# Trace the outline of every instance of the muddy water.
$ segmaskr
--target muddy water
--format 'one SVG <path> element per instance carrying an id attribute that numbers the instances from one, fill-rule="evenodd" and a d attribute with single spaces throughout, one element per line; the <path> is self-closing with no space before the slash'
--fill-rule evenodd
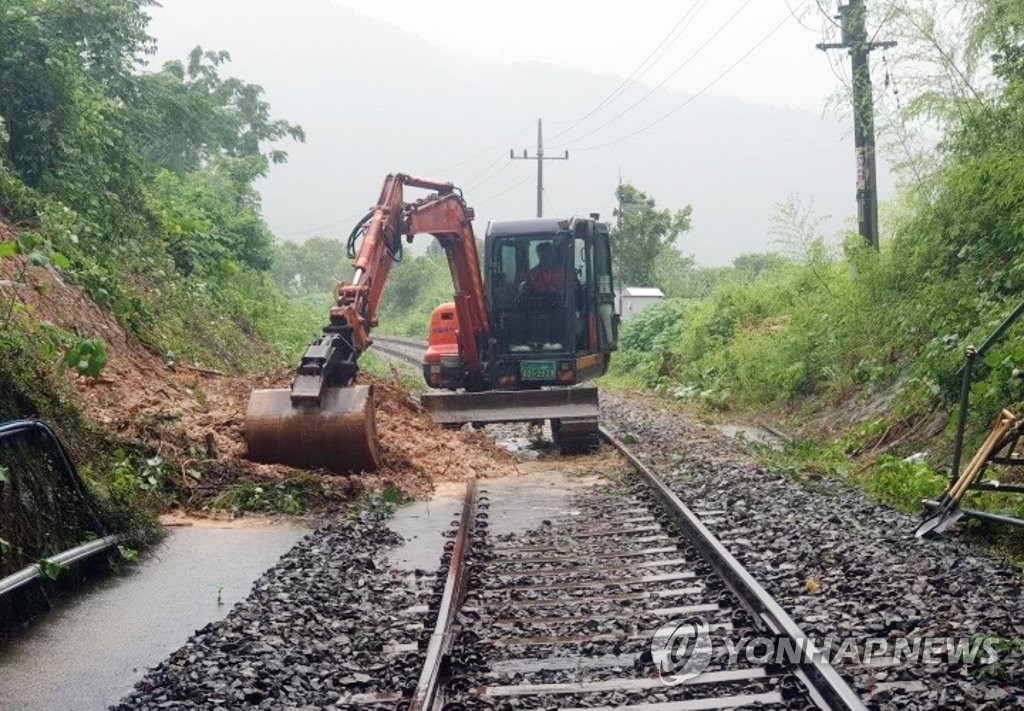
<path id="1" fill-rule="evenodd" d="M 233 605 L 247 595 L 253 582 L 307 532 L 296 525 L 265 525 L 218 527 L 203 525 L 172 528 L 164 543 L 126 576 L 110 578 L 73 596 L 0 651 L 0 709 L 50 709 L 54 710 L 103 709 L 128 693 L 147 667 L 154 666 L 183 644 L 195 630 L 224 617 Z"/>

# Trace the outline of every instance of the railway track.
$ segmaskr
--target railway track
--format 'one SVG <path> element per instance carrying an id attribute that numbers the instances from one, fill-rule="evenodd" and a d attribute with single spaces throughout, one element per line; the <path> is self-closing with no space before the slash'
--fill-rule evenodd
<path id="1" fill-rule="evenodd" d="M 685 711 L 747 707 L 863 709 L 863 703 L 828 663 L 814 657 L 775 658 L 758 663 L 726 653 L 746 639 L 768 638 L 799 651 L 805 637 L 783 608 L 761 587 L 702 523 L 726 512 L 693 512 L 623 444 L 602 429 L 602 437 L 628 460 L 634 473 L 608 485 L 581 490 L 564 516 L 544 521 L 542 526 L 500 537 L 488 534 L 488 516 L 508 514 L 470 484 L 439 573 L 424 589 L 426 604 L 408 613 L 423 616 L 423 632 L 418 647 L 422 665 L 417 688 L 356 695 L 348 701 L 354 707 L 421 709 L 629 709 L 633 711 Z M 672 650 L 682 640 L 685 653 Z"/>
<path id="2" fill-rule="evenodd" d="M 387 356 L 398 359 L 414 367 L 419 371 L 422 366 L 422 358 L 425 346 L 422 342 L 399 337 L 386 337 L 374 335 L 373 340 L 373 352 L 379 352 Z"/>

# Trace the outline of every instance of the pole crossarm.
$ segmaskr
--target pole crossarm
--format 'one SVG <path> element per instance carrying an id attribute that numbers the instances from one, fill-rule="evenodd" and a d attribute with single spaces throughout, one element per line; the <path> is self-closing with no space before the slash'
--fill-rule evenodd
<path id="1" fill-rule="evenodd" d="M 535 155 L 529 155 L 528 150 L 524 148 L 521 155 L 516 155 L 514 149 L 510 149 L 509 153 L 512 160 L 535 160 L 537 164 L 537 217 L 543 217 L 543 202 L 544 198 L 543 177 L 543 163 L 547 160 L 569 160 L 569 154 L 568 150 L 564 150 L 564 155 L 552 156 L 546 155 L 544 150 L 543 137 L 542 120 L 538 118 L 537 127 L 537 146 Z"/>

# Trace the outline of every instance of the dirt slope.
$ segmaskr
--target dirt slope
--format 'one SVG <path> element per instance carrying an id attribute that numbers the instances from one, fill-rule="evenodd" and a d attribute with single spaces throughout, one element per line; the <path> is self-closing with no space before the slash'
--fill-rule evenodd
<path id="1" fill-rule="evenodd" d="M 68 375 L 88 417 L 110 430 L 117 438 L 140 443 L 179 469 L 178 485 L 187 492 L 192 505 L 201 506 L 230 484 L 248 481 L 271 484 L 306 475 L 288 467 L 255 464 L 244 459 L 243 420 L 249 392 L 255 388 L 286 386 L 290 376 L 286 369 L 266 376 L 224 376 L 179 365 L 172 368 L 123 329 L 111 314 L 90 300 L 84 292 L 49 268 L 31 268 L 27 287 L 9 283 L 22 267 L 19 259 L 0 260 L 0 293 L 5 301 L 13 293 L 30 308 L 30 318 L 40 323 L 51 323 L 83 337 L 99 338 L 108 345 L 109 362 L 100 379 L 94 380 Z M 420 496 L 431 490 L 434 481 L 514 473 L 513 458 L 478 434 L 447 431 L 433 423 L 395 382 L 376 381 L 378 396 L 377 425 L 384 465 L 372 476 L 344 477 L 325 474 L 323 500 L 312 503 L 327 507 L 366 490 L 394 486 L 411 496 Z M 14 233 L 0 223 L 0 240 L 11 239 Z"/>

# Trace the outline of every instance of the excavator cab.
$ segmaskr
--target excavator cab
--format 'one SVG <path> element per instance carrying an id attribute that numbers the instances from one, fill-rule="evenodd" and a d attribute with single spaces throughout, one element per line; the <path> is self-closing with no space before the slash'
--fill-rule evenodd
<path id="1" fill-rule="evenodd" d="M 598 443 L 598 388 L 579 385 L 605 373 L 617 344 L 618 317 L 615 313 L 608 225 L 594 215 L 588 218 L 515 220 L 490 223 L 485 239 L 484 272 L 489 328 L 487 343 L 480 346 L 485 358 L 483 388 L 460 375 L 466 373 L 452 332 L 460 327 L 453 303 L 442 304 L 433 314 L 423 371 L 428 386 L 445 392 L 423 393 L 420 401 L 435 420 L 452 427 L 467 423 L 550 421 L 553 438 L 561 451 L 571 453 L 591 451 Z"/>
<path id="2" fill-rule="evenodd" d="M 492 373 L 491 381 L 496 389 L 536 389 L 548 386 L 572 386 L 603 374 L 607 370 L 610 354 L 617 345 L 617 320 L 615 315 L 608 226 L 591 217 L 562 220 L 542 219 L 492 222 L 485 238 L 486 294 L 492 323 L 488 365 Z"/>

